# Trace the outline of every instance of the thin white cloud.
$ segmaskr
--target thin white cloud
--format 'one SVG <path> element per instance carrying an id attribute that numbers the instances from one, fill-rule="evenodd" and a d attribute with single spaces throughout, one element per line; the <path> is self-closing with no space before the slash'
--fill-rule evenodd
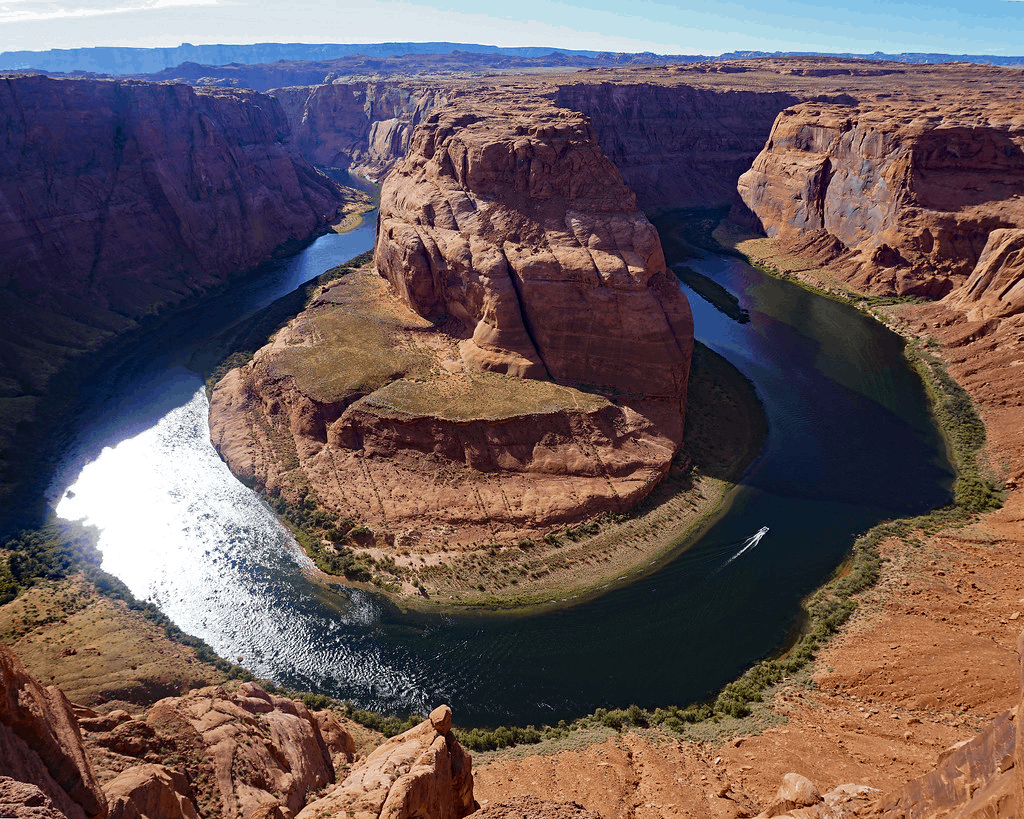
<path id="1" fill-rule="evenodd" d="M 218 5 L 218 0 L 148 0 L 124 5 L 70 8 L 48 3 L 40 3 L 36 0 L 7 0 L 0 8 L 0 23 L 5 23 L 83 18 L 185 6 L 209 6 Z"/>

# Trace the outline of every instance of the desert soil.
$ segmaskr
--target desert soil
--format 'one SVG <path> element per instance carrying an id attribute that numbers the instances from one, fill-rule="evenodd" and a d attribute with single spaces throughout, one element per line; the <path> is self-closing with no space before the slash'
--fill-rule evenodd
<path id="1" fill-rule="evenodd" d="M 163 697 L 182 694 L 190 688 L 222 682 L 224 676 L 212 666 L 199 660 L 192 649 L 169 639 L 163 630 L 123 603 L 99 595 L 88 581 L 77 576 L 58 582 L 42 581 L 0 609 L 0 639 L 12 648 L 32 674 L 44 685 L 57 685 L 72 702 L 90 706 L 114 703 L 132 712 Z"/>

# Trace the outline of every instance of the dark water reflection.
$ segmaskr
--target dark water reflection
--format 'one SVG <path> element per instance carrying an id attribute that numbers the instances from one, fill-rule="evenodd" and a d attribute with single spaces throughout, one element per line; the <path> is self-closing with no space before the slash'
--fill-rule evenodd
<path id="1" fill-rule="evenodd" d="M 200 380 L 171 353 L 152 366 L 140 362 L 141 377 L 110 390 L 109 420 L 88 428 L 88 440 L 122 442 L 92 458 L 59 510 L 67 517 L 87 517 L 102 529 L 105 564 L 140 596 L 156 600 L 178 625 L 265 677 L 386 710 L 421 710 L 447 700 L 462 724 L 553 722 L 606 706 L 683 704 L 705 696 L 781 643 L 797 616 L 799 600 L 833 570 L 857 534 L 881 519 L 923 511 L 948 501 L 951 475 L 928 415 L 923 388 L 902 360 L 900 339 L 855 311 L 769 277 L 733 259 L 713 258 L 691 265 L 737 295 L 752 320 L 738 325 L 691 293 L 698 338 L 734 363 L 753 381 L 765 405 L 770 429 L 764 452 L 734 493 L 728 513 L 695 545 L 656 573 L 577 606 L 534 616 L 505 617 L 405 614 L 374 595 L 326 586 L 260 501 L 232 478 L 209 445 Z M 731 561 L 748 537 L 765 525 L 771 530 L 757 546 Z"/>

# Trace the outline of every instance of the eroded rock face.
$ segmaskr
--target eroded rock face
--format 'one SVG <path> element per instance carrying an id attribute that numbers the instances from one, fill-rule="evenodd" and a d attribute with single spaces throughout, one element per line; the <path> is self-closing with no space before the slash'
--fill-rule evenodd
<path id="1" fill-rule="evenodd" d="M 1014 317 L 1024 311 L 1024 229 L 995 229 L 989 234 L 986 244 L 974 268 L 963 286 L 949 295 L 945 301 L 950 309 L 965 312 L 968 322 Z"/>
<path id="2" fill-rule="evenodd" d="M 0 769 L 6 777 L 36 786 L 55 809 L 70 819 L 88 819 L 107 816 L 107 802 L 91 767 L 72 708 L 57 687 L 44 688 L 30 675 L 15 655 L 0 643 Z M 38 801 L 34 796 L 17 791 L 26 797 Z M 38 807 L 48 808 L 44 800 Z"/>
<path id="3" fill-rule="evenodd" d="M 247 817 L 266 806 L 295 814 L 306 803 L 307 795 L 335 781 L 334 760 L 347 765 L 353 758 L 353 740 L 329 713 L 314 714 L 298 701 L 271 695 L 253 683 L 243 683 L 233 694 L 220 687 L 206 687 L 182 697 L 163 699 L 150 708 L 143 719 L 89 721 L 88 743 L 94 755 L 103 758 L 106 768 L 123 771 L 105 789 L 115 814 L 130 819 L 136 816 L 180 816 L 193 819 L 195 799 L 203 806 L 202 814 L 224 817 Z M 185 770 L 168 771 L 153 763 L 172 757 Z"/>
<path id="4" fill-rule="evenodd" d="M 358 272 L 327 288 L 245 368 L 229 373 L 213 391 L 210 414 L 212 440 L 233 471 L 296 503 L 309 491 L 333 514 L 362 520 L 379 532 L 434 527 L 432 546 L 534 536 L 605 511 L 624 512 L 648 494 L 664 475 L 681 442 L 693 335 L 689 304 L 667 272 L 658 235 L 596 143 L 585 117 L 532 103 L 512 118 L 492 114 L 515 104 L 507 100 L 480 108 L 452 105 L 435 112 L 416 132 L 409 157 L 387 178 L 382 197 L 375 267 L 394 291 Z M 362 349 L 358 338 L 382 338 L 373 349 Z"/>
<path id="5" fill-rule="evenodd" d="M 880 293 L 942 296 L 963 282 L 979 260 L 993 229 L 1024 226 L 1024 206 L 1018 196 L 1024 181 L 1024 125 L 1001 110 L 964 110 L 948 106 L 941 110 L 875 105 L 848 106 L 801 104 L 779 114 L 763 152 L 738 182 L 743 201 L 759 218 L 768 235 L 784 240 L 800 240 L 815 249 L 857 289 Z"/>
<path id="6" fill-rule="evenodd" d="M 191 790 L 185 774 L 157 764 L 146 764 L 127 769 L 106 785 L 105 790 L 110 806 L 109 819 L 199 819 L 192 800 Z"/>
<path id="7" fill-rule="evenodd" d="M 187 86 L 123 81 L 55 79 L 39 76 L 0 76 L 0 309 L 10 330 L 0 342 L 0 497 L 0 528 L 9 527 L 15 514 L 30 514 L 33 492 L 23 463 L 38 458 L 49 429 L 38 417 L 50 410 L 51 380 L 74 356 L 93 351 L 136 326 L 139 320 L 217 285 L 265 260 L 275 249 L 305 240 L 337 218 L 344 204 L 341 190 L 299 156 L 290 143 L 290 129 L 277 101 L 259 93 L 218 89 L 200 93 Z"/>
<path id="8" fill-rule="evenodd" d="M 762 148 L 779 111 L 800 101 L 797 95 L 781 91 L 710 90 L 681 85 L 675 87 L 646 82 L 606 82 L 599 84 L 582 82 L 560 85 L 555 100 L 561 106 L 586 114 L 592 121 L 596 137 L 606 156 L 614 163 L 645 209 L 695 207 L 738 203 L 735 179 L 748 168 Z"/>
<path id="9" fill-rule="evenodd" d="M 1016 791 L 1022 771 L 1016 766 L 1015 753 L 1017 735 L 1014 711 L 999 716 L 980 734 L 949 749 L 940 755 L 937 767 L 926 775 L 908 783 L 905 787 L 879 799 L 878 814 L 885 817 L 912 817 L 916 819 L 928 819 L 950 815 L 967 816 L 1010 817 L 1015 815 Z"/>
<path id="10" fill-rule="evenodd" d="M 187 86 L 120 81 L 60 80 L 37 75 L 0 79 L 0 109 L 5 117 L 5 148 L 0 159 L 0 252 L 4 259 L 0 287 L 52 303 L 74 296 L 130 316 L 143 315 L 163 301 L 173 301 L 264 260 L 282 242 L 304 239 L 338 213 L 341 203 L 337 187 L 307 164 L 286 144 L 290 135 L 287 121 L 275 100 L 252 92 L 218 90 L 200 93 Z"/>
<path id="11" fill-rule="evenodd" d="M 310 795 L 336 782 L 332 758 L 346 770 L 356 761 L 353 740 L 332 712 L 310 712 L 301 702 L 271 695 L 254 683 L 243 683 L 233 693 L 219 687 L 202 688 L 182 697 L 160 700 L 139 719 L 120 711 L 104 715 L 76 705 L 89 739 L 83 743 L 72 707 L 57 688 L 42 689 L 5 645 L 0 644 L 0 808 L 5 815 L 33 819 L 194 819 L 202 816 L 229 819 L 284 819 L 298 814 L 319 819 L 333 816 L 391 819 L 460 819 L 475 810 L 471 759 L 452 734 L 452 712 L 448 706 L 438 706 L 422 724 L 384 743 L 357 764 L 349 776 L 320 799 L 307 804 Z M 108 781 L 101 790 L 92 771 L 91 760 L 97 760 Z"/>
<path id="12" fill-rule="evenodd" d="M 400 83 L 335 82 L 315 86 L 277 89 L 272 93 L 280 102 L 289 120 L 296 144 L 305 158 L 318 166 L 344 168 L 353 173 L 380 180 L 407 151 L 412 131 L 432 109 L 447 103 L 455 89 L 412 82 Z"/>
<path id="13" fill-rule="evenodd" d="M 19 781 L 6 776 L 0 776 L 0 814 L 9 819 L 67 819 L 66 815 L 55 807 L 47 795 L 35 785 Z"/>
<path id="14" fill-rule="evenodd" d="M 298 815 L 302 819 L 323 819 L 349 817 L 357 819 L 461 819 L 475 810 L 470 755 L 463 749 L 451 732 L 451 708 L 440 705 L 423 723 L 387 741 L 370 754 L 346 779 L 321 798 L 309 803 Z"/>
<path id="15" fill-rule="evenodd" d="M 636 206 L 634 196 L 598 146 L 589 123 L 581 115 L 553 109 L 494 116 L 490 108 L 459 106 L 438 111 L 417 133 L 407 160 L 390 176 L 383 188 L 375 260 L 378 270 L 415 312 L 430 319 L 453 314 L 473 335 L 461 345 L 463 361 L 471 368 L 594 386 L 623 393 L 683 400 L 692 346 L 692 321 L 685 298 L 668 277 L 658 234 Z"/>

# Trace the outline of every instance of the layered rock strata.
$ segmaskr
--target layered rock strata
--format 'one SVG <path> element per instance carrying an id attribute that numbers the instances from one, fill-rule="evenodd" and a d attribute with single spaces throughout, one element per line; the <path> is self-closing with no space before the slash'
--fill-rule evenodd
<path id="1" fill-rule="evenodd" d="M 0 495 L 25 476 L 24 463 L 12 470 L 10 455 L 38 461 L 39 451 L 31 450 L 45 432 L 36 415 L 52 389 L 52 379 L 79 353 L 92 351 L 158 311 L 227 281 L 230 275 L 255 266 L 279 248 L 300 242 L 336 219 L 346 203 L 341 189 L 303 160 L 291 146 L 288 122 L 276 100 L 254 92 L 196 91 L 186 86 L 123 81 L 61 80 L 38 76 L 0 77 L 0 311 L 5 319 L 0 341 Z M 0 528 L 21 504 L 4 499 Z"/>
<path id="2" fill-rule="evenodd" d="M 882 104 L 854 106 L 803 104 L 780 113 L 763 151 L 739 181 L 740 194 L 769 235 L 815 253 L 856 289 L 887 294 L 940 297 L 960 285 L 979 261 L 993 230 L 1024 227 L 1024 202 L 1018 194 L 1024 187 L 1024 123 L 1018 115 L 997 106 L 899 106 Z"/>
<path id="3" fill-rule="evenodd" d="M 1024 229 L 1006 228 L 991 231 L 976 264 L 963 286 L 949 295 L 944 301 L 951 310 L 962 311 L 969 322 L 986 321 L 1017 316 L 1024 311 Z"/>
<path id="4" fill-rule="evenodd" d="M 529 109 L 501 119 L 483 109 L 448 107 L 434 113 L 417 132 L 410 153 L 383 188 L 375 266 L 394 291 L 389 297 L 361 273 L 329 288 L 243 370 L 231 372 L 214 390 L 210 412 L 213 441 L 233 470 L 296 502 L 307 488 L 334 513 L 361 519 L 377 529 L 433 528 L 436 543 L 519 537 L 605 511 L 625 511 L 648 493 L 665 473 L 681 441 L 693 328 L 687 301 L 667 274 L 657 233 L 635 206 L 634 197 L 595 143 L 585 117 L 554 110 Z M 353 353 L 356 338 L 382 337 L 387 351 Z"/>
<path id="5" fill-rule="evenodd" d="M 581 82 L 560 84 L 554 99 L 558 105 L 586 114 L 592 121 L 597 140 L 606 156 L 612 160 L 645 209 L 693 207 L 739 204 L 735 180 L 749 168 L 763 146 L 779 111 L 799 101 L 801 96 L 785 91 L 758 91 L 703 89 L 685 85 L 671 86 L 648 82 L 606 82 L 598 84 Z"/>
<path id="6" fill-rule="evenodd" d="M 296 145 L 307 160 L 321 167 L 339 168 L 376 180 L 381 179 L 407 152 L 412 131 L 431 110 L 444 104 L 458 92 L 452 87 L 412 82 L 330 82 L 310 87 L 281 88 L 271 92 L 280 102 L 289 121 Z"/>
<path id="7" fill-rule="evenodd" d="M 441 110 L 418 132 L 408 159 L 389 177 L 382 193 L 375 263 L 397 294 L 419 315 L 434 319 L 451 314 L 472 336 L 460 345 L 463 359 L 472 369 L 593 386 L 626 395 L 659 397 L 682 402 L 692 347 L 692 321 L 685 298 L 668 276 L 658 233 L 637 208 L 633 194 L 600 149 L 585 117 L 555 109 L 509 112 L 500 120 L 484 105 Z"/>
<path id="8" fill-rule="evenodd" d="M 256 265 L 286 241 L 304 239 L 338 214 L 343 203 L 338 188 L 299 157 L 291 146 L 289 124 L 276 100 L 258 93 L 218 89 L 202 93 L 186 86 L 123 81 L 60 80 L 37 76 L 7 77 L 0 84 L 0 109 L 3 113 L 5 149 L 0 160 L 0 252 L 4 259 L 0 287 L 45 306 L 84 303 L 131 318 L 221 281 L 230 273 Z"/>

